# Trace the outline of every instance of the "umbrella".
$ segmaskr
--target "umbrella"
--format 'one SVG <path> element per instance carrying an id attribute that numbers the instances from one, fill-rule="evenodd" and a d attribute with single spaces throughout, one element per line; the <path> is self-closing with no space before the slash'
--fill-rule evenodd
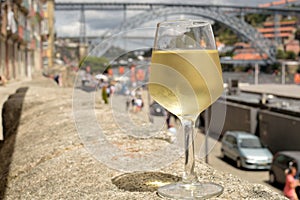
<path id="1" fill-rule="evenodd" d="M 98 80 L 102 80 L 101 79 L 105 81 L 109 80 L 108 79 L 108 77 L 102 74 L 98 74 L 94 77 Z"/>

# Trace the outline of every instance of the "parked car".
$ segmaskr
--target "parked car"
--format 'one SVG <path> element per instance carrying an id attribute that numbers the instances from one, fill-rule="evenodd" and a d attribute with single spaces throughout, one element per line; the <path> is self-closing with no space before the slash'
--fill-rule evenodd
<path id="1" fill-rule="evenodd" d="M 263 145 L 258 137 L 250 133 L 245 132 L 241 131 L 226 131 L 221 141 L 222 143 L 221 152 L 223 157 L 227 157 L 235 161 L 237 168 L 260 169 L 269 169 L 272 161 L 273 156 L 269 149 Z"/>
<path id="2" fill-rule="evenodd" d="M 285 184 L 286 172 L 286 171 L 289 167 L 290 162 L 294 162 L 297 164 L 298 170 L 296 177 L 298 178 L 299 177 L 300 157 L 300 151 L 280 151 L 275 154 L 272 162 L 271 167 L 269 171 L 269 181 L 271 184 L 275 184 L 277 183 L 281 184 Z"/>

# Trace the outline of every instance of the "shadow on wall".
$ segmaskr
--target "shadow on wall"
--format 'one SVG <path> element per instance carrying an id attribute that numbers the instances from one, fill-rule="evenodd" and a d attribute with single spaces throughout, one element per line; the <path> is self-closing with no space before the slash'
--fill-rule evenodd
<path id="1" fill-rule="evenodd" d="M 11 163 L 14 150 L 17 133 L 20 121 L 23 104 L 26 93 L 28 89 L 27 87 L 16 89 L 16 93 L 10 95 L 5 103 L 4 103 L 2 111 L 2 121 L 4 141 L 0 141 L 0 199 L 4 199 L 5 192 Z"/>

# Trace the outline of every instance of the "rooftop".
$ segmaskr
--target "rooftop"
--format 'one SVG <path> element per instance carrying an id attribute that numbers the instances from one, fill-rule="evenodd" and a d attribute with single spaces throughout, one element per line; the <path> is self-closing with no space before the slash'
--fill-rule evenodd
<path id="1" fill-rule="evenodd" d="M 257 30 L 262 33 L 274 32 L 277 30 L 274 28 L 261 28 L 257 29 Z M 296 28 L 294 27 L 280 27 L 279 26 L 278 31 L 282 32 L 285 31 L 289 31 L 291 32 L 296 30 Z"/>
<path id="2" fill-rule="evenodd" d="M 282 25 L 289 25 L 293 26 L 296 25 L 296 21 L 294 20 L 290 20 L 288 21 L 280 21 L 279 24 Z M 272 21 L 267 21 L 269 22 L 266 22 L 262 25 L 267 26 L 273 26 L 276 24 Z"/>
<path id="3" fill-rule="evenodd" d="M 267 59 L 268 57 L 265 53 L 262 57 L 259 53 L 239 53 L 241 54 L 237 54 L 233 56 L 233 60 L 260 60 Z"/>

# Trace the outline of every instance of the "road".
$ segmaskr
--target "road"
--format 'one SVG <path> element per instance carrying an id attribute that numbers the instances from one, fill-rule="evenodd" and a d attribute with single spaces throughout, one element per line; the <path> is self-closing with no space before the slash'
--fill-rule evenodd
<path id="1" fill-rule="evenodd" d="M 216 169 L 217 170 L 226 172 L 234 175 L 239 177 L 244 180 L 246 180 L 252 183 L 257 183 L 265 185 L 271 189 L 279 193 L 281 193 L 283 189 L 279 189 L 272 186 L 268 183 L 268 172 L 267 170 L 261 171 L 263 170 L 251 170 L 239 169 L 235 167 L 235 163 L 229 160 L 223 160 L 220 155 L 221 143 L 212 139 L 209 140 L 214 144 L 215 144 L 211 151 L 210 152 L 208 160 L 210 165 Z M 122 112 L 128 112 L 125 110 L 125 106 L 126 96 L 116 95 L 111 99 L 112 103 L 112 108 L 117 112 L 115 113 Z M 204 138 L 205 138 L 203 133 L 201 133 L 197 134 L 198 138 L 196 140 L 201 143 L 203 144 Z M 180 124 L 175 122 L 175 121 L 170 122 L 179 130 L 179 128 Z M 145 104 L 148 105 L 147 99 L 144 95 Z M 148 120 L 147 115 L 144 116 L 146 117 L 144 117 L 146 121 Z M 144 107 L 147 108 L 147 106 Z"/>
<path id="2" fill-rule="evenodd" d="M 230 173 L 239 177 L 252 183 L 257 183 L 265 185 L 271 189 L 279 193 L 283 191 L 279 188 L 277 188 L 273 186 L 268 183 L 268 171 L 266 170 L 255 170 L 239 169 L 235 167 L 235 162 L 231 161 L 232 160 L 226 159 L 224 160 L 221 156 L 220 151 L 221 147 L 221 143 L 216 141 L 214 147 L 210 153 L 208 157 L 208 163 L 216 169 L 220 171 L 224 171 L 225 172 Z M 203 140 L 204 142 L 204 138 L 205 138 L 203 134 L 199 134 L 200 136 Z"/>

